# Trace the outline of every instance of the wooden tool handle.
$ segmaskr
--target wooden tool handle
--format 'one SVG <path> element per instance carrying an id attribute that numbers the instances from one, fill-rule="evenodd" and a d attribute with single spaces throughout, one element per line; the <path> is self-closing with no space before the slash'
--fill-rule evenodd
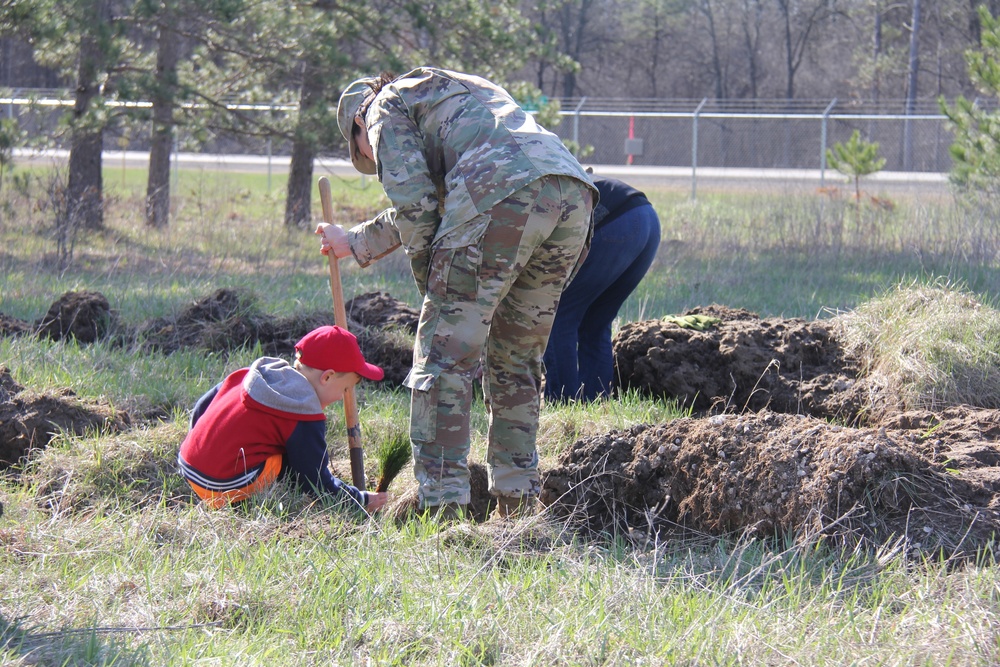
<path id="1" fill-rule="evenodd" d="M 358 488 L 364 490 L 367 484 L 364 471 L 364 462 L 357 402 L 353 386 L 345 391 L 343 400 L 353 485 Z M 328 254 L 331 291 L 333 300 L 335 324 L 346 330 L 348 326 L 338 259 L 332 250 Z M 324 222 L 334 225 L 331 190 L 327 177 L 321 177 L 318 182 Z"/>

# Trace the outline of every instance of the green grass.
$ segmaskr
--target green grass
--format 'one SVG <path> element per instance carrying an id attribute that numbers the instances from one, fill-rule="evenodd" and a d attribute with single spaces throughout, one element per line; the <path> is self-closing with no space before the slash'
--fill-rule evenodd
<path id="1" fill-rule="evenodd" d="M 247 507 L 213 512 L 196 505 L 174 470 L 174 456 L 186 429 L 186 408 L 220 377 L 257 356 L 253 349 L 224 353 L 142 354 L 103 343 L 91 345 L 0 338 L 0 359 L 21 383 L 36 390 L 65 388 L 127 408 L 155 405 L 170 417 L 120 435 L 59 436 L 26 467 L 0 475 L 0 663 L 15 665 L 320 665 L 785 665 L 983 665 L 1000 663 L 1000 569 L 989 563 L 912 562 L 890 544 L 880 552 L 834 553 L 820 544 L 697 537 L 662 544 L 625 536 L 588 540 L 547 519 L 446 528 L 432 522 L 371 520 L 280 487 Z M 815 197 L 703 195 L 696 205 L 673 193 L 647 188 L 662 217 L 665 241 L 654 268 L 620 314 L 622 321 L 659 317 L 715 302 L 771 316 L 826 317 L 869 301 L 889 286 L 928 276 L 946 276 L 991 302 L 999 292 L 994 225 L 945 204 L 898 201 L 894 211 L 868 210 L 856 221 L 852 205 Z M 106 183 L 115 191 L 105 234 L 79 237 L 68 262 L 55 251 L 43 171 L 20 190 L 6 182 L 0 204 L 0 313 L 35 320 L 64 290 L 85 288 L 104 292 L 123 319 L 135 323 L 174 312 L 219 287 L 250 287 L 266 313 L 284 315 L 330 307 L 327 273 L 310 229 L 287 231 L 281 223 L 283 184 L 260 177 L 181 172 L 175 219 L 168 230 L 148 231 L 141 222 L 142 176 L 107 165 Z M 578 437 L 680 417 L 682 407 L 629 394 L 618 400 L 544 407 L 538 436 L 542 467 L 551 466 Z M 409 397 L 364 383 L 358 394 L 365 440 L 387 439 L 404 428 Z M 417 296 L 404 258 L 395 255 L 366 270 L 343 263 L 346 295 L 380 289 L 416 306 Z M 345 224 L 361 219 L 381 206 L 377 187 L 362 188 L 355 180 L 331 179 Z M 328 431 L 334 458 L 346 458 L 342 410 L 333 406 Z M 487 426 L 479 401 L 472 414 L 474 460 L 483 461 Z"/>
<path id="2" fill-rule="evenodd" d="M 859 220 L 851 203 L 809 194 L 704 195 L 695 203 L 647 188 L 660 216 L 663 229 L 661 249 L 649 274 L 620 312 L 625 321 L 678 313 L 713 303 L 745 308 L 762 316 L 816 318 L 834 310 L 850 309 L 896 283 L 943 276 L 966 285 L 973 293 L 1000 294 L 1000 270 L 995 259 L 1000 243 L 1000 223 L 970 214 L 946 201 L 899 200 L 892 212 L 864 206 Z"/>

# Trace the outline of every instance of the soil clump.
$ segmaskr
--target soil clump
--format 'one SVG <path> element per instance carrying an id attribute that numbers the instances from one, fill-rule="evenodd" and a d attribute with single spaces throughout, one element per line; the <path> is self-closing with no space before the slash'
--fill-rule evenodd
<path id="1" fill-rule="evenodd" d="M 21 463 L 35 449 L 42 449 L 57 435 L 61 433 L 80 435 L 97 431 L 108 432 L 121 432 L 131 427 L 132 421 L 128 414 L 103 402 L 80 399 L 68 388 L 57 393 L 37 392 L 25 388 L 15 381 L 7 367 L 0 365 L 0 469 Z"/>
<path id="2" fill-rule="evenodd" d="M 85 345 L 104 339 L 113 345 L 166 354 L 187 348 L 218 352 L 259 345 L 263 355 L 294 359 L 294 344 L 315 327 L 332 323 L 332 313 L 316 312 L 290 317 L 272 317 L 261 312 L 253 294 L 244 290 L 223 288 L 188 305 L 175 316 L 158 318 L 133 326 L 125 324 L 102 293 L 90 291 L 71 291 L 60 296 L 40 319 L 31 322 L 0 313 L 0 336 L 34 335 L 55 340 L 74 340 Z M 31 451 L 44 448 L 56 433 L 64 432 L 78 435 L 97 430 L 121 431 L 135 424 L 165 417 L 170 407 L 142 406 L 140 399 L 129 413 L 100 402 L 81 400 L 67 389 L 56 394 L 32 391 L 15 383 L 8 369 L 0 367 L 0 467 L 15 465 Z M 384 383 L 400 387 L 412 364 L 412 332 L 416 327 L 417 311 L 384 293 L 378 292 L 358 296 L 345 306 L 356 318 L 347 326 L 357 337 L 366 358 L 386 371 Z"/>
<path id="3" fill-rule="evenodd" d="M 175 315 L 157 318 L 134 325 L 125 324 L 102 293 L 87 291 L 72 291 L 61 295 L 38 321 L 31 322 L 0 313 L 0 336 L 38 335 L 57 340 L 74 339 L 81 343 L 92 343 L 102 339 L 123 347 L 168 354 L 181 349 L 200 349 L 213 352 L 222 352 L 259 345 L 263 355 L 294 359 L 294 343 L 315 327 L 334 323 L 332 311 L 318 311 L 287 317 L 275 317 L 262 312 L 254 294 L 244 289 L 222 288 L 186 306 Z M 412 365 L 412 345 L 419 313 L 415 309 L 383 292 L 373 292 L 357 296 L 345 304 L 348 315 L 348 329 L 358 337 L 360 347 L 368 360 L 386 370 L 385 382 L 393 386 L 401 386 Z"/>
<path id="4" fill-rule="evenodd" d="M 714 305 L 690 310 L 684 314 L 711 317 L 718 322 L 703 329 L 686 328 L 669 318 L 625 324 L 614 337 L 614 350 L 617 382 L 620 389 L 634 389 L 644 394 L 674 399 L 697 412 L 726 412 L 757 411 L 767 408 L 776 412 L 808 415 L 851 423 L 864 419 L 870 400 L 869 387 L 857 378 L 853 360 L 846 357 L 828 322 L 797 319 L 762 318 L 745 310 Z"/>
<path id="5" fill-rule="evenodd" d="M 1000 526 L 1000 458 L 995 443 L 1000 427 L 998 412 L 958 407 L 936 414 L 924 411 L 901 414 L 883 426 L 860 428 L 840 426 L 809 416 L 763 412 L 680 419 L 666 424 L 639 426 L 577 441 L 556 467 L 544 473 L 542 499 L 552 512 L 592 531 L 656 535 L 683 528 L 713 535 L 744 533 L 765 537 L 823 535 L 847 547 L 858 543 L 881 544 L 890 539 L 904 537 L 908 548 L 956 553 L 972 552 L 990 544 Z"/>

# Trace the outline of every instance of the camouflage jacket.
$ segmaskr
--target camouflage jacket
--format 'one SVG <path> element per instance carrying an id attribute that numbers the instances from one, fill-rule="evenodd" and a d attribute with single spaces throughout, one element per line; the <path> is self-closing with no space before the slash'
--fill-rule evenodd
<path id="1" fill-rule="evenodd" d="M 403 245 L 420 284 L 432 244 L 448 234 L 449 247 L 460 247 L 475 242 L 485 230 L 479 224 L 464 231 L 458 231 L 460 227 L 530 183 L 546 175 L 568 175 L 593 187 L 590 177 L 557 136 L 541 127 L 500 87 L 480 77 L 434 68 L 417 68 L 384 87 L 369 108 L 366 119 L 380 182 L 393 206 L 349 231 L 352 252 L 362 267 Z"/>

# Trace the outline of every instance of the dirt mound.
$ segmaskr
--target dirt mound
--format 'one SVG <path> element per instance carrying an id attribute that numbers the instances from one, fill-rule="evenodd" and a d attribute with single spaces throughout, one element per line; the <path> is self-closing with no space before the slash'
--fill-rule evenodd
<path id="1" fill-rule="evenodd" d="M 0 337 L 11 337 L 25 334 L 32 333 L 34 330 L 30 323 L 15 317 L 0 312 Z"/>
<path id="2" fill-rule="evenodd" d="M 259 345 L 263 355 L 294 358 L 294 344 L 313 328 L 332 323 L 332 311 L 319 311 L 288 317 L 274 317 L 262 312 L 253 293 L 243 289 L 223 288 L 192 303 L 174 316 L 156 318 L 134 326 L 123 325 L 103 294 L 87 291 L 67 292 L 51 305 L 44 317 L 33 323 L 0 313 L 0 336 L 14 336 L 34 333 L 58 340 L 74 338 L 83 344 L 105 339 L 125 347 L 136 345 L 143 350 L 169 354 L 186 347 L 218 352 Z M 366 358 L 386 370 L 386 382 L 393 386 L 401 386 L 412 365 L 412 347 L 419 313 L 412 308 L 382 291 L 357 296 L 345 305 L 349 314 L 348 328 L 356 334 Z"/>
<path id="3" fill-rule="evenodd" d="M 558 466 L 543 475 L 542 501 L 554 512 L 594 531 L 661 533 L 680 527 L 716 535 L 744 532 L 760 536 L 825 535 L 846 546 L 860 542 L 878 544 L 903 535 L 912 549 L 971 552 L 990 543 L 1000 526 L 1000 457 L 994 444 L 1000 429 L 1000 413 L 955 408 L 942 414 L 914 413 L 901 415 L 890 425 L 874 428 L 845 428 L 812 417 L 771 412 L 691 418 L 654 426 L 646 425 L 580 440 L 563 456 Z"/>
<path id="4" fill-rule="evenodd" d="M 274 318 L 261 314 L 253 293 L 242 289 L 222 288 L 192 303 L 175 316 L 156 318 L 137 327 L 136 336 L 146 349 L 169 353 L 185 348 L 196 348 L 214 351 L 226 351 L 260 343 L 265 353 L 277 356 L 290 354 L 297 339 L 290 340 L 295 333 L 287 331 L 288 326 L 276 327 Z M 302 318 L 302 335 L 308 331 L 309 323 L 309 317 Z M 329 324 L 330 315 L 317 324 Z"/>
<path id="5" fill-rule="evenodd" d="M 107 299 L 101 292 L 85 291 L 65 292 L 57 301 L 53 303 L 36 327 L 37 334 L 47 336 L 54 340 L 62 340 L 68 338 L 74 338 L 82 343 L 92 343 L 106 335 L 111 330 L 116 314 L 111 309 Z"/>
<path id="6" fill-rule="evenodd" d="M 401 388 L 412 366 L 413 346 L 420 312 L 385 292 L 371 292 L 354 297 L 344 305 L 349 319 L 360 326 L 350 328 L 358 337 L 359 344 L 367 360 L 383 368 L 385 375 L 384 383 Z"/>
<path id="7" fill-rule="evenodd" d="M 889 412 L 871 407 L 890 403 L 854 371 L 855 366 L 826 322 L 761 317 L 744 310 L 713 306 L 691 310 L 684 316 L 626 324 L 614 339 L 619 387 L 679 400 L 706 416 L 641 426 L 580 440 L 566 452 L 555 469 L 544 471 L 542 500 L 554 513 L 593 531 L 628 531 L 634 535 L 661 535 L 673 530 L 694 530 L 712 534 L 745 533 L 762 536 L 824 536 L 841 544 L 881 543 L 901 535 L 910 549 L 971 552 L 992 542 L 1000 522 L 1000 411 L 961 406 L 936 411 Z M 219 351 L 259 344 L 264 354 L 292 358 L 294 342 L 311 329 L 331 321 L 331 313 L 319 312 L 291 318 L 274 318 L 261 313 L 252 294 L 224 288 L 188 306 L 175 317 L 158 319 L 126 332 L 100 294 L 64 295 L 36 325 L 0 317 L 0 335 L 18 335 L 43 329 L 50 336 L 74 336 L 83 341 L 103 335 L 164 352 L 190 347 Z M 44 446 L 55 432 L 128 427 L 128 416 L 63 395 L 36 395 L 15 384 L 8 373 L 0 373 L 0 459 L 10 464 L 32 447 Z M 346 307 L 366 358 L 386 369 L 387 382 L 400 384 L 409 370 L 418 312 L 386 294 L 378 292 L 357 296 Z M 488 514 L 490 500 L 479 475 L 472 511 L 478 519 Z"/>
<path id="8" fill-rule="evenodd" d="M 123 325 L 103 294 L 89 291 L 67 292 L 52 304 L 44 316 L 34 324 L 0 313 L 0 336 L 36 334 L 58 340 L 73 338 L 84 344 L 103 338 L 126 347 L 137 343 L 142 350 L 169 353 L 185 348 L 225 351 L 259 344 L 263 355 L 294 358 L 294 344 L 310 330 L 332 322 L 332 313 L 316 312 L 294 317 L 274 317 L 261 313 L 251 292 L 226 288 L 194 302 L 174 317 L 157 318 L 132 328 Z M 79 434 L 98 429 L 123 430 L 133 422 L 128 414 L 105 404 L 77 399 L 69 389 L 56 395 L 29 391 L 17 384 L 5 368 L 0 367 L 0 467 L 17 463 L 29 450 L 46 446 L 56 432 Z M 400 387 L 412 364 L 412 333 L 416 326 L 416 311 L 386 294 L 377 292 L 359 296 L 349 302 L 357 321 L 349 323 L 367 359 L 386 370 L 385 384 Z M 145 421 L 165 416 L 165 407 L 143 407 L 137 398 L 135 417 Z"/>
<path id="9" fill-rule="evenodd" d="M 33 334 L 59 340 L 74 338 L 83 343 L 92 343 L 110 333 L 113 329 L 117 320 L 117 313 L 112 310 L 106 297 L 97 291 L 68 291 L 52 303 L 44 316 L 33 323 L 0 312 L 0 337 Z"/>
<path id="10" fill-rule="evenodd" d="M 107 431 L 122 431 L 130 427 L 131 421 L 129 415 L 104 403 L 79 399 L 68 389 L 56 394 L 35 392 L 24 388 L 15 381 L 6 367 L 0 366 L 0 467 L 4 468 L 18 463 L 32 449 L 43 449 L 56 434 L 63 432 L 78 435 L 98 430 Z"/>
<path id="11" fill-rule="evenodd" d="M 345 308 L 348 318 L 367 328 L 385 329 L 390 328 L 398 328 L 412 335 L 416 335 L 419 318 L 419 311 L 400 301 L 385 292 L 372 292 L 355 297 L 345 304 Z"/>
<path id="12" fill-rule="evenodd" d="M 290 317 L 274 317 L 261 313 L 254 295 L 244 290 L 225 288 L 195 302 L 174 317 L 157 319 L 138 327 L 137 337 L 147 347 L 168 353 L 183 348 L 197 348 L 222 352 L 245 346 L 259 345 L 264 355 L 294 359 L 294 344 L 313 328 L 334 323 L 332 312 L 318 311 Z M 368 360 L 386 370 L 386 382 L 399 387 L 412 365 L 412 337 L 401 336 L 390 324 L 405 320 L 410 308 L 386 294 L 377 292 L 353 298 L 348 309 L 359 320 L 349 320 L 348 327 L 358 338 L 360 347 Z"/>
<path id="13" fill-rule="evenodd" d="M 773 318 L 763 319 L 745 310 L 715 305 L 689 311 L 684 314 L 717 317 L 718 323 L 703 330 L 686 328 L 670 318 L 630 323 L 623 326 L 613 340 L 618 386 L 624 389 L 636 389 L 645 394 L 675 399 L 697 411 L 758 411 L 763 409 L 835 419 L 852 424 L 864 417 L 868 391 L 857 379 L 850 360 L 846 357 L 828 325 L 821 321 Z"/>

